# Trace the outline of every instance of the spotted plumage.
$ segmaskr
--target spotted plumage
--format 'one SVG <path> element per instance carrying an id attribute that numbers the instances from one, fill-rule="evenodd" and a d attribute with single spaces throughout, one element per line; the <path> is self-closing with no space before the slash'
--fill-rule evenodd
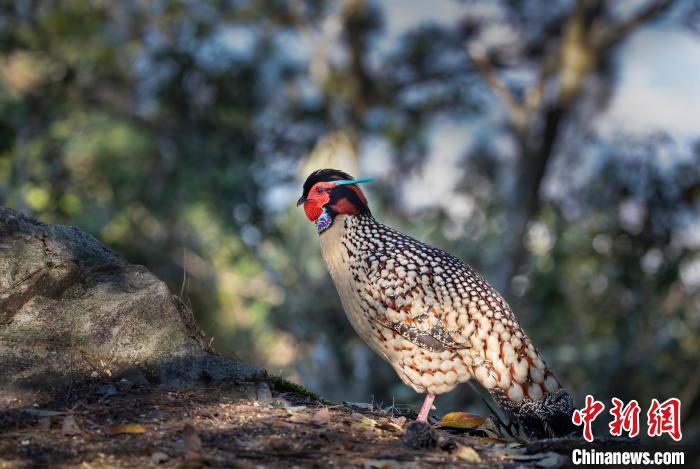
<path id="1" fill-rule="evenodd" d="M 559 385 L 515 319 L 511 310 L 498 293 L 467 265 L 443 251 L 429 246 L 381 224 L 369 215 L 354 216 L 338 215 L 330 229 L 321 236 L 322 252 L 341 297 L 345 309 L 353 324 L 364 320 L 369 328 L 364 327 L 361 336 L 373 349 L 392 364 L 404 382 L 420 393 L 444 393 L 473 376 L 488 389 L 498 388 L 515 403 L 527 398 L 539 399 L 547 392 L 557 391 Z"/>
<path id="2" fill-rule="evenodd" d="M 312 174 L 307 180 L 300 203 L 304 203 L 307 214 L 313 213 L 320 236 L 321 251 L 338 292 L 345 312 L 355 330 L 372 349 L 390 363 L 404 382 L 419 393 L 426 393 L 429 399 L 419 417 L 426 418 L 434 395 L 450 391 L 458 384 L 474 378 L 492 393 L 500 405 L 516 414 L 524 403 L 542 400 L 545 396 L 560 391 L 560 385 L 520 326 L 510 308 L 497 291 L 467 264 L 440 249 L 425 244 L 380 223 L 372 216 L 362 192 L 347 174 L 332 170 Z"/>

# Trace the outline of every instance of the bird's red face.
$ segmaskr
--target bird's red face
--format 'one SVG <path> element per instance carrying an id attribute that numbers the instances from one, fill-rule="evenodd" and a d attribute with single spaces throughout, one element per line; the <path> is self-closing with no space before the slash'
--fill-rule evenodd
<path id="1" fill-rule="evenodd" d="M 324 207 L 330 200 L 330 192 L 336 186 L 331 182 L 317 182 L 311 189 L 303 202 L 305 214 L 310 221 L 314 222 L 321 216 Z"/>
<path id="2" fill-rule="evenodd" d="M 332 224 L 334 217 L 340 214 L 355 215 L 362 213 L 368 213 L 367 200 L 358 184 L 370 181 L 370 179 L 354 179 L 347 174 L 337 170 L 325 169 L 312 173 L 305 182 L 302 195 L 297 204 L 303 204 L 305 213 L 308 219 L 316 224 L 319 232 L 322 232 Z"/>

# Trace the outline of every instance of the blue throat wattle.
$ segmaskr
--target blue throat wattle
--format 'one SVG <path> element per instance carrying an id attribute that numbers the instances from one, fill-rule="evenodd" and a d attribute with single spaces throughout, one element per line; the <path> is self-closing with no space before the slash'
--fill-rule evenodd
<path id="1" fill-rule="evenodd" d="M 319 234 L 329 228 L 333 222 L 332 218 L 327 212 L 325 208 L 324 208 L 321 214 L 315 223 L 316 223 L 317 230 Z"/>

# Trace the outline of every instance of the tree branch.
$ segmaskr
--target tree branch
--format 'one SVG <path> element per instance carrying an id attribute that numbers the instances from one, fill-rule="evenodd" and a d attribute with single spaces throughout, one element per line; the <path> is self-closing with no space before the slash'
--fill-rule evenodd
<path id="1" fill-rule="evenodd" d="M 603 52 L 623 40 L 633 31 L 639 26 L 656 17 L 670 7 L 676 0 L 661 0 L 652 2 L 647 5 L 629 18 L 611 27 L 609 31 L 599 42 L 598 46 Z"/>
<path id="2" fill-rule="evenodd" d="M 520 135 L 523 135 L 527 125 L 527 112 L 525 106 L 520 102 L 516 98 L 498 76 L 491 63 L 486 53 L 478 47 L 474 46 L 468 46 L 467 50 L 471 59 L 475 64 L 478 70 L 495 95 L 498 96 L 505 106 L 508 112 L 509 118 L 513 126 Z"/>

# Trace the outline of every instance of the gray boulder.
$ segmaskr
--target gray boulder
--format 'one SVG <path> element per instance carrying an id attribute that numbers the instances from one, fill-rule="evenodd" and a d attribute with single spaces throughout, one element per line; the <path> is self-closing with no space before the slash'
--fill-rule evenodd
<path id="1" fill-rule="evenodd" d="M 212 353 L 188 308 L 157 278 L 144 267 L 130 264 L 90 235 L 74 227 L 44 224 L 0 206 L 0 391 L 44 391 L 88 379 L 113 377 L 139 368 L 150 382 L 174 386 L 224 380 L 239 382 L 261 382 L 266 380 L 265 371 Z"/>

